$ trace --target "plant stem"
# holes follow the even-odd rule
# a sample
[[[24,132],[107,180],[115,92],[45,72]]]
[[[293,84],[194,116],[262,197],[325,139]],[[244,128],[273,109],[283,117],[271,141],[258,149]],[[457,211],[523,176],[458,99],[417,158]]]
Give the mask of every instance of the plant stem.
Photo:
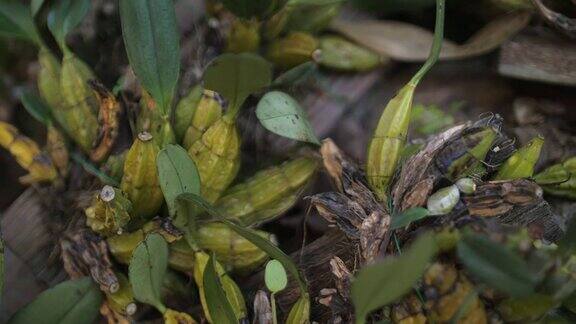
[[[428,58],[424,64],[413,77],[410,81],[409,84],[416,86],[423,77],[432,67],[437,61],[439,57],[441,50],[444,31],[445,2],[446,0],[436,0],[436,16],[434,37],[430,53]]]
[[[277,324],[277,314],[276,309],[275,294],[273,291],[271,294],[271,300],[272,318],[272,324]]]

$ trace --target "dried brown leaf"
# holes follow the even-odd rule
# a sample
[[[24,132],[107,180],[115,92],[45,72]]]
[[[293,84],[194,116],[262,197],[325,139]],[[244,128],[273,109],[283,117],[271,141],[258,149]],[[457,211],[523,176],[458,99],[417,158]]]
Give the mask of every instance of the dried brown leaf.
[[[549,33],[538,33],[537,30],[528,30],[525,32],[521,33],[512,39],[504,43],[501,49],[498,67],[498,71],[502,75],[521,79],[541,81],[549,83],[568,85],[576,85],[576,46],[574,41]]]
[[[525,179],[519,179],[508,181],[491,181],[478,186],[475,192],[471,195],[464,198],[469,214],[473,216],[490,217],[499,216],[503,215],[517,207],[533,205],[538,204],[542,199],[543,191],[535,182]]]
[[[98,119],[100,124],[100,130],[93,149],[90,155],[91,160],[98,162],[103,161],[108,155],[118,135],[119,123],[119,115],[121,107],[119,103],[111,92],[107,90],[105,86],[95,80],[91,80],[89,84],[98,98],[100,107]]]
[[[538,10],[541,15],[548,23],[556,28],[566,35],[571,38],[576,39],[576,19],[568,16],[560,12],[555,11],[550,8],[541,0],[533,0],[534,5]]]
[[[357,42],[375,51],[384,56],[388,56],[399,61],[416,62],[424,61],[428,57],[433,38],[433,34],[429,31],[414,25],[402,22],[377,20],[349,21],[342,19],[337,19],[331,24],[332,29]],[[446,39],[443,43],[440,58],[447,60],[468,58],[488,53],[499,47],[502,43],[525,27],[530,20],[531,12],[517,11],[495,19],[474,34],[462,46]]]
[[[117,277],[113,270],[111,261],[108,254],[108,249],[105,241],[101,238],[92,232],[87,230],[80,230],[77,232],[66,236],[61,242],[62,255],[64,267],[70,278],[74,279],[84,277],[90,275],[103,291],[114,293],[119,289],[120,285]]]

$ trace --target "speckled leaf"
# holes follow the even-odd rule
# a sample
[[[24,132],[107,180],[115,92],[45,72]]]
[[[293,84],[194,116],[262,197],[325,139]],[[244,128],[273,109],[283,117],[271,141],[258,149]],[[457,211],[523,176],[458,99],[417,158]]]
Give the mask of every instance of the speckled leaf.
[[[271,91],[262,97],[257,106],[256,113],[257,117],[265,128],[272,132],[281,136],[300,141],[308,142],[316,144],[320,144],[305,113],[296,100],[286,93],[278,91]]]

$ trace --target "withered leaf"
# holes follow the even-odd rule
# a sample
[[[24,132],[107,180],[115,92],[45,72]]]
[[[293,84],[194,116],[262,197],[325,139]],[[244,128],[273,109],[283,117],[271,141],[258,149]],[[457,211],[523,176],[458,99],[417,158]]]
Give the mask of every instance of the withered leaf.
[[[118,135],[119,125],[119,117],[121,106],[114,96],[106,87],[96,80],[92,80],[88,83],[94,91],[99,102],[100,108],[98,118],[100,125],[98,137],[90,155],[91,160],[97,162],[103,161],[108,155]]]
[[[432,33],[417,26],[397,21],[368,20],[360,21],[348,21],[341,19],[337,19],[332,23],[331,28],[356,42],[369,48],[384,56],[390,57],[399,61],[416,62],[424,61],[428,56],[433,38]],[[448,40],[444,40],[440,57],[447,60],[467,58],[485,54],[497,48],[506,40],[524,28],[529,22],[531,14],[527,12],[517,11],[498,18],[486,25],[467,40],[464,44],[460,45]]]
[[[553,10],[547,6],[542,0],[533,0],[534,5],[538,10],[542,17],[550,24],[571,38],[576,39],[576,18],[571,18],[564,14],[560,12]]]

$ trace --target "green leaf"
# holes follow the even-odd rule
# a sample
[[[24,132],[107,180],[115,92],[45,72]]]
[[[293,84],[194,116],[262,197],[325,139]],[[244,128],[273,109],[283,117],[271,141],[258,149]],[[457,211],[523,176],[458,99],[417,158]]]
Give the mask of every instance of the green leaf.
[[[227,53],[219,56],[212,61],[205,71],[204,76],[205,88],[219,93],[227,100],[232,112],[236,113],[247,97],[251,94],[271,84],[272,72],[271,64],[258,55],[248,53],[234,54]]]
[[[263,126],[270,131],[281,136],[300,141],[308,142],[320,145],[319,141],[316,137],[305,113],[296,100],[286,93],[278,91],[271,91],[262,97],[257,106],[256,113],[257,117]]]
[[[425,208],[421,207],[413,207],[396,216],[392,220],[391,225],[391,229],[393,230],[405,227],[411,223],[426,217],[429,215],[429,211]]]
[[[42,6],[45,2],[45,0],[31,0],[30,5],[30,11],[33,17],[36,16],[36,15],[42,7]]]
[[[35,119],[43,124],[48,125],[51,121],[50,108],[43,102],[41,98],[34,94],[30,92],[24,92],[21,96],[21,101],[24,107],[30,115],[32,115]]]
[[[387,14],[393,14],[401,12],[412,12],[424,9],[433,6],[435,0],[353,0],[353,3],[359,6],[363,9],[369,12],[373,12],[380,13],[384,12]]]
[[[177,27],[173,0],[120,0],[120,12],[123,36],[129,61],[131,66],[145,90],[149,92],[165,115],[169,115],[171,104],[174,96],[180,68],[180,59],[179,36]]]
[[[29,8],[22,4],[14,1],[0,1],[0,36],[17,38],[27,40],[35,43],[39,43],[39,38],[31,15],[30,14]]]
[[[185,193],[176,197],[175,202],[176,212],[176,216],[174,220],[174,225],[184,232],[184,237],[191,247],[197,246],[197,239],[196,234],[198,226],[198,219],[199,215],[193,204],[184,198],[189,194]]]
[[[558,243],[558,251],[562,254],[570,256],[576,251],[576,217],[572,217],[568,222],[567,230],[563,236]]]
[[[417,104],[413,106],[411,114],[412,123],[411,127],[421,135],[429,135],[434,134],[454,124],[454,115],[450,112],[446,112],[438,106],[432,105],[425,106],[421,104]],[[456,110],[457,105],[452,105],[450,110]]]
[[[277,87],[281,87],[292,86],[305,81],[309,79],[313,75],[317,72],[318,68],[315,62],[308,61],[297,66],[285,72],[279,76],[272,82],[272,86]]]
[[[293,304],[291,309],[286,320],[285,324],[295,324],[310,323],[310,296],[307,294],[302,294],[298,300]]]
[[[265,17],[269,16],[279,9],[287,1],[283,0],[282,1],[276,0],[221,0],[222,4],[230,11],[235,15],[239,17],[245,18],[260,17]]]
[[[506,323],[518,323],[527,322],[544,324],[545,323],[552,324],[545,321],[528,321],[528,319],[533,319],[542,318],[546,313],[554,308],[558,307],[558,300],[549,295],[537,293],[520,298],[511,298],[505,299],[499,302],[496,309],[502,319]]]
[[[103,300],[103,296],[97,285],[95,285],[90,277],[81,278],[81,279],[65,281],[52,288],[45,291],[34,300],[16,313],[8,322],[12,324],[47,323],[71,324],[80,323],[93,323],[99,314],[99,309]]]
[[[225,218],[212,206],[201,197],[194,194],[184,194],[178,197],[180,199],[188,201],[203,209],[220,222],[224,223],[240,235],[265,252],[272,258],[278,260],[291,275],[297,280],[302,294],[307,294],[307,286],[304,278],[290,257],[268,240],[260,235],[255,231],[251,229],[243,227]]]
[[[90,0],[58,0],[55,5],[48,15],[48,27],[63,50],[66,49],[65,43],[65,39],[69,32],[78,26],[89,11],[91,7]]]
[[[276,293],[281,291],[285,289],[288,280],[286,272],[284,268],[281,263],[277,260],[270,260],[267,264],[265,270],[265,282],[266,286],[272,293]]]
[[[506,247],[495,243],[484,237],[474,234],[467,234],[458,243],[457,250],[458,256],[467,269],[474,277],[493,288],[499,291],[504,292],[513,297],[522,297],[533,293],[537,278],[530,270],[527,264],[516,254]]]
[[[195,164],[185,149],[178,145],[168,144],[165,148],[160,151],[157,158],[157,165],[161,188],[168,206],[169,212],[172,218],[176,215],[176,198],[183,193],[189,193],[200,194],[200,178]]]
[[[4,246],[3,239],[1,233],[1,229],[0,232],[0,291],[1,293],[3,291],[4,283],[4,279],[5,269]],[[2,294],[0,293],[0,305],[2,302]]]
[[[216,260],[212,254],[205,268],[203,277],[204,293],[209,313],[213,323],[224,323],[222,324],[231,323],[237,323],[236,316],[223,288],[216,270]]]
[[[151,305],[158,309],[163,314],[166,308],[161,301],[161,291],[163,279],[167,270],[168,262],[168,253],[169,255],[168,245],[162,236],[158,234],[149,234],[136,248],[133,253],[129,268],[129,278],[135,298],[140,301]]]
[[[387,305],[393,302],[408,292],[423,274],[428,264],[435,254],[437,250],[433,236],[428,233],[418,238],[405,253],[400,256],[392,258],[387,258],[385,261],[362,268],[353,282],[351,290],[351,295],[355,309],[356,315],[356,323],[364,323],[366,317],[370,312]]]

